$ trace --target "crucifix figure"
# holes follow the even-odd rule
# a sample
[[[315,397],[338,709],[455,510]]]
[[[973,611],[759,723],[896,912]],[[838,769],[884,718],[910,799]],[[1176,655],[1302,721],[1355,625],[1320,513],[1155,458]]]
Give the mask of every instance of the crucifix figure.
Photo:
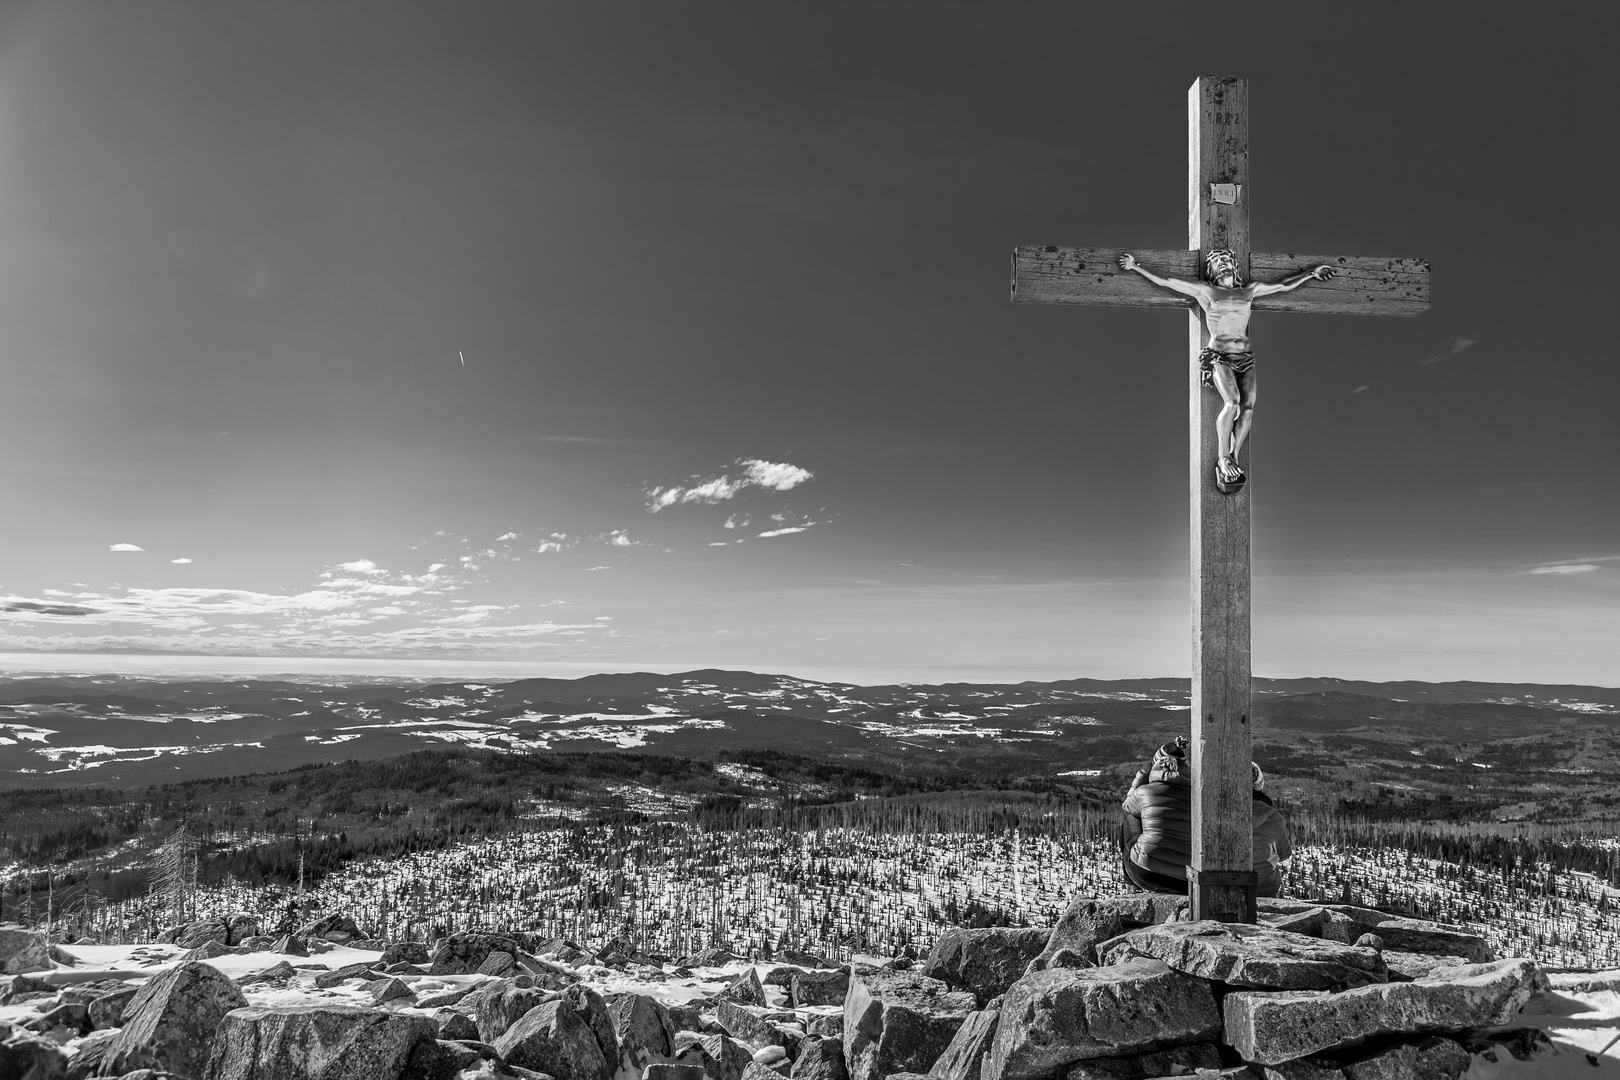
[[[1250,528],[1252,489],[1248,433],[1256,394],[1249,327],[1251,309],[1345,314],[1416,315],[1428,307],[1429,267],[1422,259],[1251,253],[1249,239],[1248,86],[1242,78],[1207,75],[1196,80],[1188,94],[1189,166],[1188,243],[1186,251],[1022,245],[1013,254],[1013,300],[1020,302],[1189,308],[1189,468],[1192,601],[1191,746],[1193,848],[1188,883],[1194,918],[1254,922],[1256,917],[1251,825],[1250,640]]]
[[[1154,284],[1193,298],[1202,310],[1209,337],[1199,356],[1202,385],[1214,385],[1225,403],[1216,420],[1217,454],[1214,470],[1216,484],[1224,493],[1237,489],[1247,478],[1236,461],[1252,423],[1257,384],[1248,330],[1253,299],[1288,292],[1311,280],[1330,280],[1335,269],[1324,264],[1274,283],[1243,283],[1237,269],[1235,253],[1228,249],[1212,249],[1203,255],[1206,282],[1161,277],[1138,264],[1131,253],[1122,254],[1117,263],[1122,269],[1134,271]]]

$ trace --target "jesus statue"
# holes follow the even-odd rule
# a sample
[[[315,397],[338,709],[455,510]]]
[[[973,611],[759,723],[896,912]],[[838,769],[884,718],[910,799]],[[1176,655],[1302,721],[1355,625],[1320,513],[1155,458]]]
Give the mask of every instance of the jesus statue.
[[[1215,422],[1218,444],[1215,478],[1223,492],[1240,487],[1247,480],[1236,460],[1251,427],[1257,387],[1248,328],[1253,299],[1290,291],[1312,280],[1328,280],[1335,275],[1335,269],[1324,264],[1274,283],[1243,283],[1238,272],[1234,251],[1214,248],[1204,255],[1205,282],[1162,277],[1142,267],[1129,252],[1119,256],[1120,268],[1135,271],[1150,282],[1193,298],[1203,310],[1209,337],[1199,357],[1203,383],[1215,387],[1225,403]]]

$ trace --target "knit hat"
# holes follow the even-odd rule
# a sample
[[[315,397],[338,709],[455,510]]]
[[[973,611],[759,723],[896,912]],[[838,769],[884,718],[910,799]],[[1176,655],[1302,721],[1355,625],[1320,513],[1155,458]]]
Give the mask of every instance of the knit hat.
[[[1184,736],[1179,736],[1174,740],[1160,746],[1154,755],[1151,768],[1153,775],[1167,777],[1181,776],[1188,772],[1186,754],[1188,739]]]

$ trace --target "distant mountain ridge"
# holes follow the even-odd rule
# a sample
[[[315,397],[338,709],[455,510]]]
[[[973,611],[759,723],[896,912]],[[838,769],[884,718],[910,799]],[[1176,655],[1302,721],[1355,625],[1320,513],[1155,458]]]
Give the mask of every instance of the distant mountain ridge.
[[[704,758],[755,749],[898,767],[970,768],[990,774],[1040,778],[1082,773],[1126,780],[1158,743],[1188,730],[1188,682],[1174,678],[971,684],[859,686],[747,671],[702,669],[674,674],[606,673],[576,679],[530,678],[506,682],[362,680],[335,686],[326,680],[158,679],[103,676],[0,678],[0,787],[117,786],[284,770],[319,761],[385,758],[428,747],[462,746],[502,752],[616,750]],[[1254,681],[1255,753],[1272,771],[1318,784],[1382,784],[1391,791],[1429,791],[1438,781],[1433,770],[1464,768],[1494,783],[1510,770],[1541,768],[1572,778],[1620,764],[1620,688],[1500,683],[1386,683],[1318,678]]]

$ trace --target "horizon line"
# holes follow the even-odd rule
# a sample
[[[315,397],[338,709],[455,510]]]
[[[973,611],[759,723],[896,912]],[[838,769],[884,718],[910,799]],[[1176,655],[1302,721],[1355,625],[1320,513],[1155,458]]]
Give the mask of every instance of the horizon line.
[[[476,677],[471,669],[509,676],[528,668],[532,677],[581,678],[597,675],[643,673],[669,675],[708,670],[770,675],[857,686],[974,684],[1011,685],[1089,680],[1100,682],[1190,681],[1190,675],[1112,675],[1067,673],[1074,669],[1032,665],[963,664],[945,665],[799,665],[733,666],[697,663],[490,659],[480,658],[312,656],[305,654],[228,654],[153,652],[76,652],[68,650],[18,650],[0,652],[0,678],[10,679],[33,675],[75,676],[104,675],[144,676],[263,677],[270,675],[391,677],[425,681],[440,681],[426,672],[438,669],[448,676]],[[1559,686],[1612,690],[1620,688],[1599,683],[1504,681],[1471,679],[1427,680],[1408,678],[1382,679],[1322,675],[1254,676],[1257,681],[1329,681],[1385,685],[1407,683],[1424,685]],[[1025,673],[1025,678],[996,678],[996,672]],[[847,676],[855,671],[877,680],[869,682]],[[1037,672],[1052,673],[1046,678],[1027,677]],[[58,664],[41,663],[46,658],[58,658]]]

